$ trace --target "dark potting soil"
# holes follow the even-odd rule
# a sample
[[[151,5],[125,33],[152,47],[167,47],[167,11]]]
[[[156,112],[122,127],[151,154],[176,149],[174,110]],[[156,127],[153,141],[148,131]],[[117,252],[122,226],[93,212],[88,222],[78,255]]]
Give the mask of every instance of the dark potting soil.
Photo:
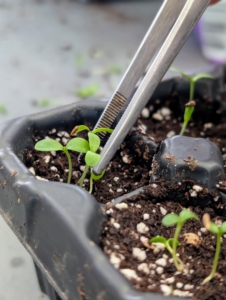
[[[135,289],[144,292],[151,292],[184,297],[190,297],[194,299],[213,299],[218,300],[225,299],[226,285],[226,264],[225,260],[226,250],[226,234],[222,239],[220,258],[216,275],[209,283],[202,285],[203,280],[210,274],[214,257],[216,244],[216,237],[205,229],[201,221],[204,214],[209,213],[212,219],[218,226],[226,220],[226,206],[220,203],[218,189],[211,195],[208,190],[197,183],[185,179],[178,183],[170,184],[158,178],[144,189],[143,193],[119,204],[107,203],[106,212],[109,218],[104,227],[101,239],[101,247],[108,257],[113,266],[121,272],[131,283]],[[143,110],[137,128],[145,135],[156,142],[160,142],[166,138],[179,134],[182,124],[180,116],[171,112],[170,103],[166,102],[164,106],[158,109],[152,106]],[[182,272],[178,272],[173,263],[171,255],[165,248],[158,244],[154,245],[149,242],[151,238],[160,235],[168,239],[173,237],[176,226],[164,227],[162,223],[163,216],[173,212],[179,214],[183,208],[188,208],[198,215],[199,221],[192,220],[185,223],[180,236],[180,245],[178,249],[178,254],[187,267]],[[221,150],[225,167],[226,167],[226,160],[224,156],[226,152],[226,143],[225,124],[219,122],[221,115],[217,119],[216,114],[207,118],[205,123],[200,119],[204,117],[197,118],[197,123],[191,122],[185,132],[186,136],[206,138],[215,143]],[[226,185],[223,181],[222,191],[226,191]]]
[[[146,166],[141,167],[136,161],[136,157],[131,155],[130,148],[126,146],[127,140],[121,145],[122,149],[118,150],[106,170],[104,177],[98,181],[94,181],[94,190],[93,194],[96,199],[102,203],[106,203],[122,195],[130,192],[138,188],[149,184],[149,172]],[[49,153],[36,151],[35,149],[31,149],[26,153],[25,162],[26,165],[33,174],[40,180],[47,180],[67,183],[68,169],[68,162],[64,153],[59,151]],[[64,131],[56,132],[55,128],[50,130],[51,131],[45,133],[39,132],[33,136],[34,144],[38,141],[47,138],[56,139],[64,145],[67,143],[70,137],[68,133]],[[76,184],[80,177],[85,166],[83,158],[79,164],[78,159],[78,154],[72,151],[70,151],[73,167],[73,171],[71,184]],[[84,181],[84,188],[89,190],[89,174]]]
[[[171,255],[162,244],[152,244],[148,241],[155,236],[164,236],[166,239],[174,237],[175,226],[165,228],[162,224],[162,220],[165,215],[172,212],[179,214],[184,207],[181,203],[170,201],[161,201],[153,196],[156,190],[161,189],[161,183],[155,183],[144,193],[114,206],[112,203],[107,204],[106,213],[109,217],[108,221],[105,223],[101,239],[101,247],[108,257],[112,265],[122,273],[131,283],[135,289],[144,292],[161,293],[165,295],[172,295],[195,299],[203,300],[208,299],[221,300],[225,299],[226,291],[226,234],[222,238],[220,259],[218,265],[217,273],[211,281],[202,286],[202,281],[210,274],[214,257],[216,244],[216,236],[206,230],[201,220],[204,214],[208,213],[213,221],[218,225],[225,221],[225,209],[224,205],[218,204],[203,208],[196,206],[190,206],[191,202],[187,201],[185,196],[182,202],[199,217],[199,221],[193,220],[187,221],[184,226],[179,237],[180,245],[177,251],[186,268],[180,272],[175,268]]]
[[[175,135],[179,135],[181,128],[182,124],[183,112],[183,107],[180,106],[179,100],[176,98],[172,98],[159,107],[158,100],[157,101],[156,106],[151,105],[149,108],[145,108],[142,112],[141,117],[138,121],[138,127],[140,127],[142,132],[148,136],[156,142],[160,142],[168,137],[171,137]],[[199,102],[196,100],[197,104],[195,110],[194,115],[190,123],[189,122],[184,134],[186,136],[198,138],[205,138],[215,143],[221,150],[222,154],[226,154],[226,121],[221,114],[221,109],[217,107],[213,104],[209,108],[204,106],[202,111],[198,110],[198,106]]]

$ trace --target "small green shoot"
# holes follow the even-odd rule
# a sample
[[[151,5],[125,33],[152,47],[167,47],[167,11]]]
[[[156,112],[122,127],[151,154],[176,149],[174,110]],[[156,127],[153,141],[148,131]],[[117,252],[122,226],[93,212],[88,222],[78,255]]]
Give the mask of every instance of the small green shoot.
[[[212,75],[203,73],[198,74],[194,76],[191,76],[184,73],[180,70],[176,68],[171,68],[171,70],[175,72],[180,73],[182,77],[186,78],[189,82],[190,83],[190,87],[189,102],[185,105],[184,120],[181,130],[180,135],[183,135],[188,123],[190,120],[194,111],[195,105],[196,104],[194,100],[195,85],[198,80],[206,78],[213,79],[215,78]]]
[[[221,226],[219,227],[214,223],[210,221],[210,216],[207,214],[206,213],[203,217],[203,223],[206,229],[217,236],[216,247],[214,259],[213,263],[212,270],[209,276],[204,279],[203,284],[204,284],[208,282],[213,278],[216,272],[218,264],[221,247],[221,238],[224,233],[226,233],[226,222],[223,222]]]
[[[67,184],[71,182],[72,170],[72,164],[71,157],[68,150],[74,151],[80,153],[85,153],[85,164],[86,162],[85,168],[81,177],[78,181],[77,184],[82,187],[85,178],[90,168],[94,167],[100,160],[100,154],[95,152],[100,151],[100,142],[101,142],[99,137],[96,133],[104,132],[111,133],[114,131],[109,128],[97,128],[92,131],[85,125],[76,126],[72,131],[70,135],[75,135],[82,131],[88,131],[88,141],[83,138],[77,137],[72,139],[68,142],[66,146],[64,146],[56,140],[50,139],[45,139],[41,140],[35,144],[35,149],[38,151],[48,152],[53,151],[63,151],[66,155],[68,159],[69,169]],[[90,188],[89,192],[92,193],[93,187],[93,180],[99,180],[104,176],[105,170],[100,175],[96,175],[91,172],[90,181]]]
[[[99,90],[99,86],[96,84],[94,83],[86,87],[81,88],[76,91],[76,96],[77,96],[84,99],[91,97],[97,94],[98,90]]]
[[[198,220],[198,217],[193,213],[189,210],[185,209],[186,210],[182,210],[179,215],[173,213],[165,216],[162,221],[162,224],[167,227],[171,226],[176,225],[176,229],[174,235],[172,245],[172,255],[174,262],[175,266],[179,272],[180,271],[184,268],[183,262],[182,264],[180,263],[178,263],[178,259],[176,253],[178,243],[178,238],[182,228],[184,224],[187,220],[194,219]]]
[[[172,250],[173,241],[174,239],[172,238],[168,239],[168,240],[162,236],[158,236],[153,238],[149,241],[152,243],[159,243],[164,244],[166,248],[173,257],[173,248]],[[180,259],[180,258],[176,256],[176,258],[179,264],[182,265],[183,265],[183,263]],[[178,240],[176,240],[176,246],[177,248],[180,244]]]
[[[81,177],[77,183],[78,185],[82,187],[85,178],[90,168],[95,167],[93,166],[97,165],[100,160],[100,154],[95,152],[99,151],[100,147],[100,141],[101,143],[99,136],[96,134],[99,133],[104,132],[111,133],[114,131],[113,130],[109,128],[98,128],[91,131],[88,127],[84,125],[79,125],[81,126],[77,126],[72,130],[71,135],[75,135],[80,132],[83,131],[88,131],[88,141],[84,140],[86,139],[82,139],[83,140],[87,142],[87,146],[86,151],[80,151],[76,149],[70,149],[78,152],[82,153],[86,153],[85,156],[85,164],[86,162],[85,168]],[[98,180],[102,178],[105,172],[105,169],[100,175],[96,175],[92,173],[91,172],[90,181],[90,188],[89,192],[92,193],[93,187],[93,180]],[[77,138],[72,139],[74,140],[81,139],[77,137]]]

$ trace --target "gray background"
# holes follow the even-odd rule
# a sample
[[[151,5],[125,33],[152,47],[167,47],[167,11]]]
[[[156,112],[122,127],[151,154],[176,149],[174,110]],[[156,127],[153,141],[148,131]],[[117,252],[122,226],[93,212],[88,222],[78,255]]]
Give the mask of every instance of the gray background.
[[[61,0],[0,0],[0,104],[4,105],[7,111],[6,115],[0,114],[0,121],[36,112],[56,106],[67,104],[79,100],[75,93],[82,87],[86,87],[93,84],[98,87],[95,97],[107,98],[112,94],[155,15],[162,1],[141,1],[100,5],[96,4],[86,5],[73,1]],[[11,231],[0,217],[0,239],[1,243],[0,254],[0,300],[30,300],[47,299],[40,292],[31,259]],[[191,36],[183,50],[179,55],[174,65],[190,72],[202,70],[208,66],[200,52],[195,38]],[[46,108],[41,106],[42,100],[48,100],[49,104]]]

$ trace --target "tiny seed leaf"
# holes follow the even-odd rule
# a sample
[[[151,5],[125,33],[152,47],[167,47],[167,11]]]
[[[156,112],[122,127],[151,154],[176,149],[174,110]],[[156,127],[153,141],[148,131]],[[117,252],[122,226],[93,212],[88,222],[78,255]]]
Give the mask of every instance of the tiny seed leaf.
[[[92,167],[96,165],[97,165],[100,160],[100,155],[96,153],[89,151],[88,151],[85,156],[85,161],[88,166]]]
[[[92,131],[94,133],[98,133],[103,132],[112,133],[113,131],[113,129],[107,128],[97,128]]]
[[[95,153],[98,149],[100,145],[100,139],[97,135],[92,132],[89,132],[88,134],[89,142],[90,150]]]
[[[185,209],[181,211],[179,215],[181,223],[182,222],[184,222],[188,220],[189,219],[194,219],[198,220],[198,218],[194,213],[187,209]]]
[[[169,227],[167,226],[172,226],[176,224],[176,222],[177,224],[179,220],[179,216],[175,214],[169,214],[167,215],[162,219],[162,223],[163,225]]]
[[[213,233],[218,234],[219,233],[219,229],[217,225],[215,223],[211,222],[210,223],[210,227],[209,231]]]
[[[168,244],[171,248],[173,244],[173,240],[175,239],[171,238],[167,240],[167,246]],[[180,244],[180,243],[177,239],[176,244],[177,248]]]
[[[52,151],[60,151],[64,148],[63,147],[58,141],[51,139],[45,139],[40,141],[35,144],[35,149],[39,151],[45,151],[43,152]]]
[[[166,240],[167,241],[163,236],[158,236],[160,237],[155,237],[151,239],[150,238],[150,243],[159,243],[166,244]]]
[[[70,140],[66,146],[67,149],[70,150],[75,151],[81,153],[86,153],[89,149],[89,145],[88,141],[85,140],[85,139],[77,137],[78,138],[74,138]]]
[[[171,68],[170,70],[174,71],[172,72],[177,72],[178,73],[182,76],[188,79],[190,81],[188,82],[192,82],[193,78],[193,77],[188,75],[184,73],[179,69],[175,68]]]
[[[197,82],[198,80],[206,78],[209,79],[214,79],[214,77],[212,75],[204,73],[199,73],[201,74],[197,74],[197,75],[193,77],[193,82]]]
[[[222,234],[226,232],[226,222],[223,222],[220,228],[222,233]]]
[[[75,126],[71,132],[71,135],[74,135],[82,131],[86,131],[84,130],[89,131],[90,131],[89,127],[85,125],[78,125],[80,126]]]
[[[194,109],[194,106],[190,107],[186,107],[185,109],[184,116],[184,120],[185,122],[189,122],[193,113]]]

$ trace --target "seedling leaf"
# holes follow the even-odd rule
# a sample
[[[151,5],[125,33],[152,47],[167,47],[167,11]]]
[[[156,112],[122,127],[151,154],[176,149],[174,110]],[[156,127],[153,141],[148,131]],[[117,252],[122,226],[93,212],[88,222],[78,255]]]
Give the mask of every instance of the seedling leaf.
[[[220,228],[222,233],[222,234],[226,232],[226,222],[223,222]]]
[[[97,133],[103,132],[112,133],[113,131],[113,129],[107,128],[96,128],[98,129],[94,129],[92,132],[96,134]]]
[[[78,138],[71,139],[68,143],[66,147],[68,150],[72,150],[80,153],[86,153],[89,149],[89,145],[88,141],[85,140],[85,139],[77,137]]]
[[[96,175],[93,173],[91,174],[91,178],[94,180],[98,180],[102,178],[104,176],[105,172],[105,169],[100,175]]]
[[[89,131],[90,131],[89,127],[88,127],[84,125],[78,125],[80,126],[75,126],[71,132],[71,134],[72,136],[82,131],[86,131],[84,130]]]
[[[209,231],[213,233],[218,234],[219,230],[218,226],[214,223],[212,222],[210,222],[210,227]]]
[[[208,79],[214,79],[214,77],[212,75],[204,73],[201,73],[197,74],[197,75],[193,77],[193,81],[195,82],[201,79],[208,78],[206,79],[210,78]]]
[[[179,216],[175,214],[169,214],[167,215],[162,219],[162,223],[163,225],[169,227],[167,226],[172,226],[176,224],[176,222],[177,224],[179,220]]]
[[[166,244],[167,240],[162,236],[157,236],[159,237],[155,237],[151,239],[150,240],[151,243],[159,243]]]
[[[192,115],[194,111],[194,106],[192,107],[187,107],[185,108],[184,119],[185,122],[189,122],[189,120],[190,120]]]
[[[171,238],[167,240],[166,244],[170,246],[171,248],[173,244],[173,240],[175,239]],[[177,239],[176,243],[176,247],[177,247],[181,244],[180,243]]]
[[[181,223],[182,222],[184,222],[188,220],[189,219],[194,219],[198,220],[198,217],[193,213],[189,210],[187,209],[185,209],[181,211],[179,215]]]
[[[91,132],[88,133],[89,143],[90,149],[92,152],[96,152],[99,148],[100,144],[100,138],[95,134]]]
[[[36,150],[45,152],[50,151],[62,151],[63,147],[58,141],[51,139],[45,139],[40,141],[39,141],[35,144],[35,148]]]
[[[175,68],[171,68],[170,70],[174,71],[172,72],[177,72],[178,73],[182,76],[188,79],[190,83],[192,80],[192,76],[190,76],[184,73],[179,69]]]
[[[90,151],[88,151],[85,156],[85,161],[88,166],[92,167],[96,165],[97,165],[100,160],[100,155],[96,153],[94,153]]]

